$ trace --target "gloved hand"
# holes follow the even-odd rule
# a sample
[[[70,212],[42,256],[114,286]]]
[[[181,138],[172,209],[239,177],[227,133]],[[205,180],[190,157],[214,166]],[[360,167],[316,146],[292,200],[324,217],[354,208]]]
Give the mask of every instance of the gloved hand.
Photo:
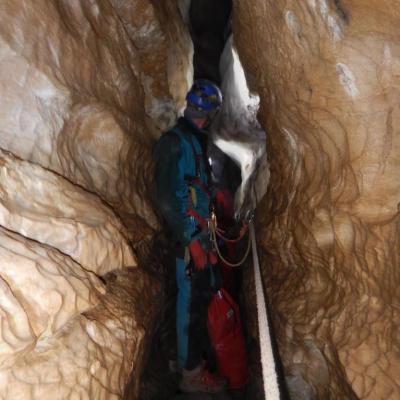
[[[199,240],[192,240],[194,241],[190,242],[188,246],[189,250],[195,269],[200,270],[204,269],[206,267],[207,263],[207,254],[203,247],[202,246]]]
[[[216,256],[212,250],[212,247],[209,235],[209,230],[205,229],[194,236],[192,241],[189,243],[188,247],[194,266],[196,270],[201,270],[205,268],[209,264],[215,265],[217,262]]]

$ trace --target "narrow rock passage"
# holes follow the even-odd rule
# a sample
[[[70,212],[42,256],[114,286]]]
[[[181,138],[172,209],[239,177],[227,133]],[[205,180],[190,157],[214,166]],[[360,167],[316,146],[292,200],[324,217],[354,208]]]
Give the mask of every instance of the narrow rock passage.
[[[221,85],[226,101],[211,134],[216,151],[224,151],[236,170],[229,179],[237,187],[236,208],[239,215],[258,204],[256,226],[262,278],[270,303],[273,323],[291,400],[398,400],[400,396],[400,290],[400,131],[400,53],[398,0],[234,0],[230,12],[228,0],[2,0],[0,16],[0,400],[122,400],[143,400],[155,393],[153,400],[178,397],[176,379],[168,374],[171,340],[160,325],[169,294],[163,292],[167,276],[172,277],[166,253],[151,261],[147,256],[166,246],[152,243],[161,227],[151,203],[152,145],[181,113],[193,76],[210,78]],[[242,285],[243,317],[252,372],[248,398],[258,400],[264,397],[256,390],[260,379],[253,277],[244,269]],[[184,20],[177,9],[187,10]],[[161,363],[151,367],[149,359]]]
[[[255,172],[260,166],[261,158],[265,156],[265,134],[256,122],[258,99],[250,94],[246,84],[246,80],[237,55],[235,51],[230,28],[231,1],[192,0],[189,5],[186,1],[186,16],[194,46],[194,78],[208,79],[216,83],[221,87],[224,98],[223,106],[219,116],[214,122],[209,137],[208,155],[211,165],[214,187],[227,187],[233,193],[237,192],[235,208],[243,213],[254,208],[256,200],[253,194],[257,185],[260,198],[269,176],[262,184],[256,181]],[[168,266],[165,271],[165,284],[167,290],[160,322],[156,328],[148,351],[147,364],[142,379],[140,400],[185,399],[251,399],[255,396],[250,394],[249,387],[216,395],[194,394],[183,394],[178,391],[179,375],[169,371],[169,364],[174,356],[175,338],[174,320],[176,293],[173,282],[174,278],[173,249],[170,249]],[[248,344],[253,341],[248,350],[251,361],[259,358],[258,347],[253,339],[247,337]],[[239,290],[243,272],[239,269],[233,274],[237,282],[235,290]],[[236,255],[238,259],[245,249],[240,245]],[[242,306],[242,318],[246,315]],[[240,294],[240,303],[245,300]],[[251,362],[259,368],[258,362]]]

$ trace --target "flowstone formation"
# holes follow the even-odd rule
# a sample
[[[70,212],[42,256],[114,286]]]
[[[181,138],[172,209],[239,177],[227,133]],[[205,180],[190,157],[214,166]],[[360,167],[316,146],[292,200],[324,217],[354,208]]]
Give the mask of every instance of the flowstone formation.
[[[400,173],[400,138],[397,126],[400,119],[399,107],[400,41],[397,33],[400,20],[399,8],[392,1],[328,0],[289,1],[277,0],[241,0],[234,3],[234,29],[236,43],[252,89],[260,95],[261,104],[260,121],[268,133],[268,145],[271,177],[268,192],[259,206],[257,214],[258,239],[264,262],[263,273],[291,399],[398,399],[400,395],[399,325],[400,321],[399,229]]]
[[[1,3],[0,24],[0,261],[0,314],[0,399],[116,399],[122,397],[129,380],[133,397],[137,395],[144,350],[144,339],[153,319],[161,288],[144,271],[143,259],[134,252],[135,245],[151,236],[158,223],[149,204],[148,185],[151,172],[151,146],[158,134],[174,121],[183,104],[190,78],[191,46],[188,34],[174,4],[158,4],[148,1],[25,0],[16,2],[6,0]]]
[[[150,204],[148,186],[151,173],[151,147],[156,137],[174,121],[183,104],[191,76],[192,44],[177,7],[189,2],[137,0],[3,0],[0,15],[0,375],[0,399],[121,399],[129,381],[129,397],[137,398],[146,341],[161,295],[156,279],[143,271],[148,267],[147,241],[159,227]],[[399,119],[400,44],[398,36],[400,13],[397,1],[381,0],[239,0],[234,2],[233,23],[234,40],[251,89],[260,96],[259,120],[268,133],[269,190],[257,209],[257,228],[264,269],[263,273],[291,399],[397,399],[400,395],[399,326],[400,322],[399,273],[399,141],[395,126]],[[253,292],[252,282],[246,282],[248,295]],[[250,329],[257,327],[249,313]],[[263,182],[261,168],[256,182]]]

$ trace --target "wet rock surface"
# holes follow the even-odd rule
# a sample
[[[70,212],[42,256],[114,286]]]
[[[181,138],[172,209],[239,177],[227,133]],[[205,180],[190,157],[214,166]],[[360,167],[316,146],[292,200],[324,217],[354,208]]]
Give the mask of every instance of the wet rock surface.
[[[0,22],[0,390],[0,399],[101,399],[138,398],[146,354],[163,297],[159,274],[165,259],[159,254],[151,260],[151,236],[160,227],[150,205],[149,178],[152,174],[151,149],[155,138],[177,118],[191,77],[192,48],[176,2],[168,1],[4,0],[1,5]],[[257,209],[257,228],[264,277],[291,399],[330,399],[397,400],[400,392],[399,327],[400,323],[399,272],[399,137],[396,126],[399,119],[399,8],[396,1],[330,0],[240,0],[233,3],[235,41],[251,87],[261,98],[260,122],[267,131],[269,171],[255,181],[266,183],[270,174],[269,190]],[[248,303],[247,315],[251,336],[257,337],[252,282],[249,274],[244,288]],[[252,390],[257,387],[260,365],[253,359]]]
[[[234,3],[234,31],[238,33],[235,38],[252,89],[260,95],[261,103],[260,121],[267,130],[270,167],[269,191],[257,209],[257,226],[259,244],[263,254],[263,272],[290,394],[295,399],[398,399],[400,391],[398,377],[400,372],[398,327],[400,323],[399,302],[399,228],[398,205],[400,200],[399,171],[399,137],[396,133],[396,123],[399,119],[399,89],[397,84],[400,44],[396,31],[400,16],[390,1],[327,1],[323,0],[295,1],[274,1],[242,0]],[[250,278],[245,293],[252,294]]]
[[[0,150],[0,176],[1,182],[0,223],[4,228],[16,232],[44,244],[50,245],[70,257],[86,269],[102,275],[111,270],[136,265],[136,260],[128,241],[128,232],[110,208],[96,196],[91,194],[60,176],[29,162],[23,161],[5,152]]]
[[[143,351],[143,340],[156,306],[157,288],[153,279],[137,268],[127,268],[113,272],[101,279],[56,249],[25,238],[0,227],[0,285],[1,294],[0,311],[3,317],[0,331],[1,339],[0,370],[1,382],[0,399],[24,398],[119,398],[131,369],[131,360],[141,360]]]
[[[151,250],[140,252],[158,225],[149,201],[149,179],[151,172],[151,147],[159,132],[172,123],[183,104],[188,84],[191,53],[189,35],[173,5],[154,4],[149,1],[4,1],[1,6],[0,27],[0,276],[1,285],[0,310],[3,319],[0,328],[0,399],[120,399],[129,380],[133,398],[137,398],[146,337],[158,307],[160,285],[156,277],[142,269]]]
[[[3,3],[0,30],[1,56],[1,113],[2,129],[0,148],[56,172],[98,194],[117,209],[140,214],[150,225],[154,218],[144,198],[144,172],[151,163],[150,150],[152,139],[175,120],[177,111],[181,107],[188,84],[186,77],[189,66],[190,48],[189,37],[172,6],[152,5],[149,1],[89,2],[82,1],[34,2],[23,1],[23,8],[10,1]],[[138,171],[137,162],[142,166]]]

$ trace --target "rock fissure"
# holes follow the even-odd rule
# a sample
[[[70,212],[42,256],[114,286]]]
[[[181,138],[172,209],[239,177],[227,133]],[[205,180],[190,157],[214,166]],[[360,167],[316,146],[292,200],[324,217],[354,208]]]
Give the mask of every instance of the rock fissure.
[[[193,76],[211,79],[220,84],[225,96],[224,107],[212,129],[212,154],[221,165],[231,165],[227,180],[238,190],[235,201],[238,215],[256,207],[256,224],[263,278],[269,297],[277,343],[291,400],[326,399],[397,400],[400,393],[397,331],[400,323],[399,288],[399,143],[396,124],[400,118],[398,85],[400,44],[397,34],[400,13],[390,0],[309,0],[169,1],[132,0],[112,1],[24,0],[20,2],[4,1],[0,18],[0,333],[0,399],[138,399],[143,369],[166,305],[165,283],[170,272],[168,248],[159,234],[161,226],[151,204],[152,147],[157,137],[175,121],[185,104],[185,96]],[[257,347],[256,321],[252,312],[254,282],[245,273],[244,288],[251,351]],[[252,397],[260,398],[257,360],[253,360]]]

